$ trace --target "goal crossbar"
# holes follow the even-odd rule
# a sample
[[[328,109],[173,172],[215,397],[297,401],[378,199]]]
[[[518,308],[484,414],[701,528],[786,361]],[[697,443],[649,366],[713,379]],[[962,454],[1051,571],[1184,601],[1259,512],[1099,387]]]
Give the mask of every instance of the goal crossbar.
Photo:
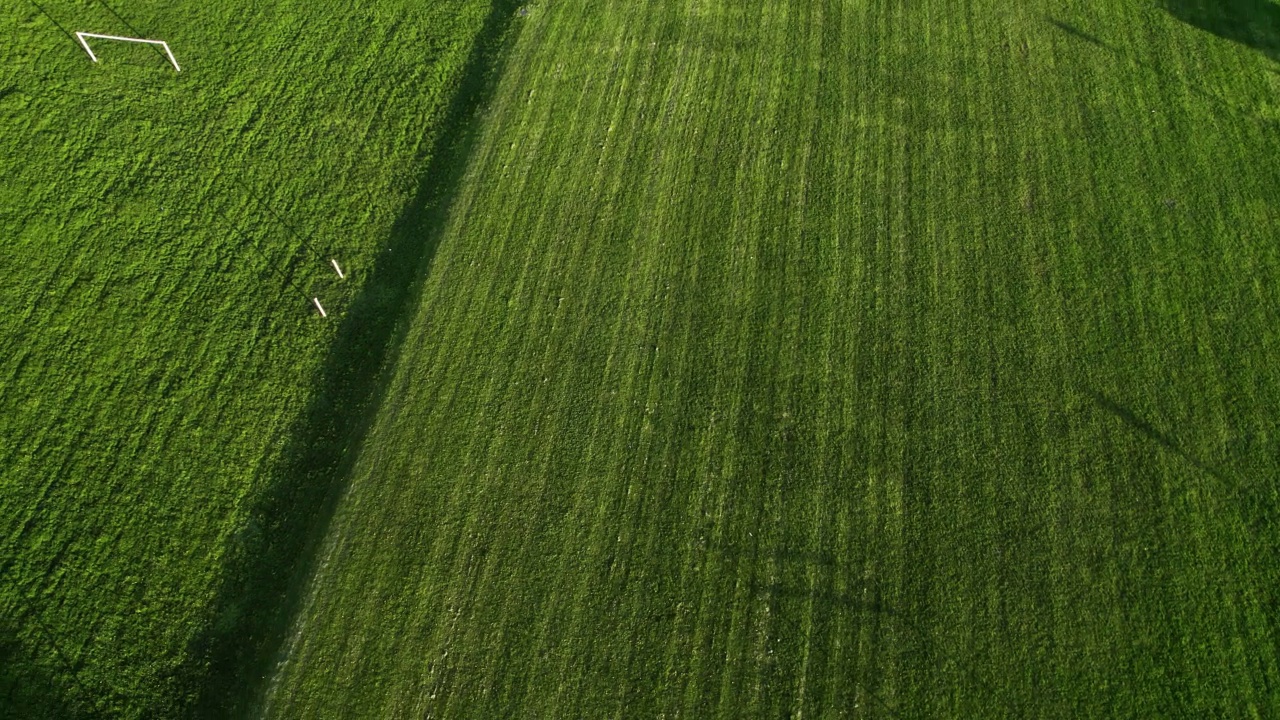
[[[91,49],[86,38],[92,38],[157,45],[161,46],[177,72],[181,71],[180,67],[166,42],[158,40],[144,39],[83,32],[76,32],[75,34],[93,62],[98,63],[98,59]]]

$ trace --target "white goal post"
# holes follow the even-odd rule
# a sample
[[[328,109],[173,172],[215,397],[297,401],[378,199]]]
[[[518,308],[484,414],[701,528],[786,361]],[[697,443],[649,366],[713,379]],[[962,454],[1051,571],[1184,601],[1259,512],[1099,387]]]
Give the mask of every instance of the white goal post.
[[[177,72],[181,70],[168,45],[165,41],[136,38],[81,32],[74,33],[94,63],[99,62],[85,38],[93,38],[129,42],[133,42],[157,45],[163,47],[165,53]]]

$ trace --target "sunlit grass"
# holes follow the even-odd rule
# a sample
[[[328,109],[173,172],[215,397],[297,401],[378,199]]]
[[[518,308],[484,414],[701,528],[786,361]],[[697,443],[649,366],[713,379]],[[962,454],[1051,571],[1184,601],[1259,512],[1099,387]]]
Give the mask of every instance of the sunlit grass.
[[[1265,54],[1142,3],[675,3],[534,3],[481,132],[382,409],[339,509],[270,702],[276,717],[1025,717],[1258,716],[1277,706],[1276,625],[1277,327],[1276,127],[1264,112],[1278,76]]]

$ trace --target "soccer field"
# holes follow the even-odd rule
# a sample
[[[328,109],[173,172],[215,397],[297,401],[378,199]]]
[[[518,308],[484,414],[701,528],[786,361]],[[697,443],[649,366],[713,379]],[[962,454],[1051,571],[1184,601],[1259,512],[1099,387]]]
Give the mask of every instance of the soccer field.
[[[1277,509],[1280,301],[1275,198],[1280,197],[1275,5],[1265,2],[1163,8],[1140,2],[774,2],[579,0],[528,5],[453,202],[389,387],[332,522],[263,706],[270,717],[1265,717],[1280,708]]]
[[[1269,717],[1280,713],[1280,10],[1273,0],[881,2],[877,0],[425,0],[135,3],[22,0],[0,9],[13,37],[0,48],[0,717],[28,718],[761,717]],[[183,71],[150,46],[94,41],[95,64],[73,36],[76,31],[164,39]]]

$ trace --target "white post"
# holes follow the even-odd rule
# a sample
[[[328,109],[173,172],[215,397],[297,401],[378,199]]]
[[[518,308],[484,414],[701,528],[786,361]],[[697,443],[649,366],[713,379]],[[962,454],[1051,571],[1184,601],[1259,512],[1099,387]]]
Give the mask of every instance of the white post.
[[[168,58],[177,72],[182,71],[166,41],[154,40],[116,36],[82,32],[75,33],[80,42],[95,64],[98,60],[90,48],[85,38],[96,38],[128,42],[133,42],[157,45],[162,46]]]
[[[312,299],[314,304],[317,308],[322,318],[327,318],[327,314],[325,310],[318,299],[314,297]]]
[[[93,62],[97,63],[98,61],[84,37],[85,34],[81,32],[76,33],[77,38],[91,58]]]
[[[329,260],[337,273],[340,279],[345,279],[345,275],[336,260],[336,259]]]
[[[171,62],[174,66],[176,72],[181,72],[181,69],[176,60],[167,43],[162,41],[160,43],[163,47]]]

